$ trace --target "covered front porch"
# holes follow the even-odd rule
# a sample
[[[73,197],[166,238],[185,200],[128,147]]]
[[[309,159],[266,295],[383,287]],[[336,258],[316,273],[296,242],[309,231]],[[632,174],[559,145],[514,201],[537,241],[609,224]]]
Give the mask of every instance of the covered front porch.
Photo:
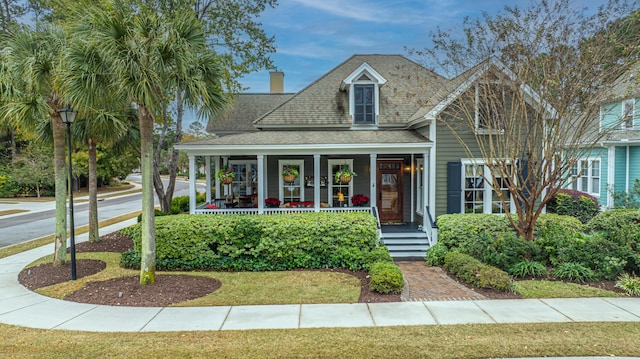
[[[368,211],[373,213],[382,224],[388,223],[401,224],[412,223],[416,232],[430,234],[433,223],[433,197],[434,171],[429,168],[433,161],[430,140],[409,131],[343,131],[339,132],[319,131],[266,131],[227,136],[204,141],[181,144],[177,148],[186,150],[189,158],[191,191],[190,214],[271,214],[297,212],[328,212]],[[206,204],[196,208],[196,171],[204,172],[206,185]],[[216,174],[223,168],[231,168],[235,173],[235,178],[226,185]],[[357,174],[347,182],[339,181],[338,171],[347,168]],[[285,168],[294,168],[297,173],[296,179],[285,178],[282,173]]]

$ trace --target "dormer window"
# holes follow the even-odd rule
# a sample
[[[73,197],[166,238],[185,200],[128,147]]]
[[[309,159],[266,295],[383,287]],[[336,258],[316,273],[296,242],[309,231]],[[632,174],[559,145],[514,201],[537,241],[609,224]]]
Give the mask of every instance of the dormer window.
[[[353,124],[362,124],[371,125],[376,123],[376,118],[374,110],[375,106],[375,84],[354,84],[354,111]]]
[[[349,113],[353,126],[363,126],[368,127],[377,125],[379,112],[379,88],[386,83],[386,80],[370,66],[365,62],[347,77],[343,81],[340,88],[344,91],[347,91],[349,96]]]

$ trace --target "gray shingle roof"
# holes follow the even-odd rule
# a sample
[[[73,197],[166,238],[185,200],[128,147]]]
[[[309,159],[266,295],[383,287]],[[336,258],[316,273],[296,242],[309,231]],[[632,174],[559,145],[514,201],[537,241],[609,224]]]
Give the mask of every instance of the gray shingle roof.
[[[402,144],[429,143],[429,140],[414,131],[404,130],[389,130],[383,131],[369,130],[355,130],[351,131],[261,131],[230,135],[211,139],[183,143],[191,147],[200,146],[259,145],[302,145],[306,144],[313,145],[330,145],[339,144],[344,145],[360,143],[375,144]]]
[[[388,81],[380,87],[380,113],[378,119],[379,127],[392,126],[400,127],[406,125],[411,117],[416,113],[447,80],[422,66],[399,55],[355,55],[350,58],[301,91],[278,107],[255,122],[256,127],[264,128],[271,127],[297,127],[301,126],[312,127],[350,127],[352,122],[349,116],[349,100],[348,93],[340,90],[341,82],[365,62]]]
[[[266,113],[272,110],[293,96],[293,94],[266,93],[268,94],[235,94],[228,109],[219,115],[210,119],[207,125],[207,131],[213,133],[220,135],[253,131],[258,130],[253,126],[252,122]]]

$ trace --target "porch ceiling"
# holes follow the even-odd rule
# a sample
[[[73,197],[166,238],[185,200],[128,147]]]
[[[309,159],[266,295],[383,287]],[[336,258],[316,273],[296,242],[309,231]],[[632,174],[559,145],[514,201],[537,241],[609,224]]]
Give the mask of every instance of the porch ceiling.
[[[390,130],[379,131],[373,130],[361,130],[339,131],[263,131],[231,135],[200,141],[182,143],[175,146],[177,149],[184,150],[191,155],[214,155],[299,154],[303,155],[316,154],[367,154],[371,153],[386,154],[400,154],[425,153],[433,145],[430,140],[413,131],[401,130],[394,131]]]

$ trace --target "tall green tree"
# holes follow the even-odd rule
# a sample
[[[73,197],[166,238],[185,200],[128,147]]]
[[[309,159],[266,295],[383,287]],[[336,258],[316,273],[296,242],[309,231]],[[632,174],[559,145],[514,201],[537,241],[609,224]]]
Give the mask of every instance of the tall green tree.
[[[4,121],[14,121],[20,127],[36,133],[39,125],[43,129],[42,122],[48,121],[54,152],[56,214],[54,236],[54,264],[66,264],[66,187],[65,152],[65,126],[60,117],[58,111],[67,105],[59,90],[59,85],[63,66],[61,53],[65,47],[66,39],[60,28],[53,26],[37,26],[36,28],[20,27],[10,31],[2,51],[2,64],[0,79],[4,103],[0,108],[0,115]]]
[[[171,100],[178,89],[184,95],[185,103],[196,109],[203,115],[209,115],[225,104],[221,88],[221,75],[215,54],[208,50],[202,24],[191,11],[178,12],[169,17],[140,8],[87,5],[70,9],[77,21],[72,27],[73,33],[86,41],[88,46],[96,48],[113,76],[112,91],[121,93],[137,107],[141,143],[140,147],[142,172],[142,253],[140,283],[144,285],[155,282],[155,235],[153,181],[153,128],[157,117],[161,115],[166,103]],[[82,93],[84,88],[71,89],[73,93]],[[79,86],[87,85],[87,82],[78,82]]]
[[[269,55],[275,51],[274,38],[267,36],[258,20],[262,12],[277,5],[277,0],[169,0],[157,1],[140,0],[140,7],[171,17],[178,12],[189,8],[197,18],[202,21],[208,44],[215,50],[220,63],[225,86],[228,93],[238,92],[241,88],[238,79],[245,74],[262,69],[273,68]],[[174,191],[179,159],[178,151],[173,148],[173,144],[181,142],[183,134],[182,126],[184,117],[185,99],[184,90],[178,86],[171,100],[165,103],[161,124],[158,128],[159,133],[154,162],[154,186],[162,211],[169,212]],[[166,188],[160,174],[160,164],[163,157],[163,149],[170,146],[167,166],[169,178]],[[169,80],[180,83],[179,74],[168,73]]]

